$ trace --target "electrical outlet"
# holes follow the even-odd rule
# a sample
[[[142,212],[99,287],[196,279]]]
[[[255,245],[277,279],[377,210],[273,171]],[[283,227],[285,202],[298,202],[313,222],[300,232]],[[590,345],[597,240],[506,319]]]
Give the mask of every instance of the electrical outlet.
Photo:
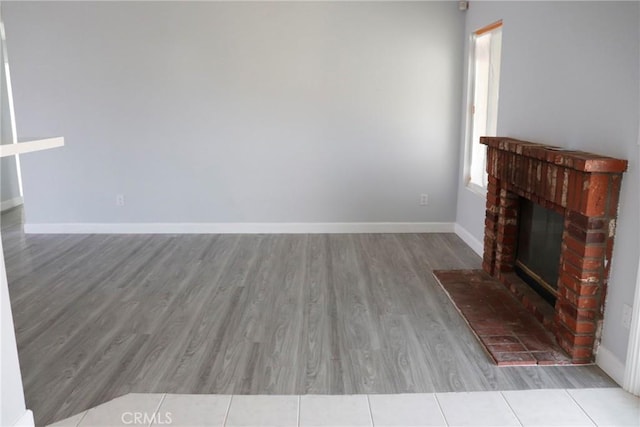
[[[623,327],[627,329],[630,329],[632,314],[632,307],[629,305],[625,304],[623,305],[621,322]]]
[[[420,200],[419,204],[422,206],[424,206],[428,205],[429,199],[429,198],[428,194],[424,194],[424,193],[420,195]]]
[[[117,194],[115,204],[120,207],[125,206],[125,198],[123,194]]]

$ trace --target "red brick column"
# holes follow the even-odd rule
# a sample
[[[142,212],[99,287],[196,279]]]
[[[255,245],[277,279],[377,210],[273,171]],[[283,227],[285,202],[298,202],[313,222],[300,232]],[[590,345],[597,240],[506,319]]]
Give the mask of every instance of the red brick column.
[[[563,236],[560,276],[558,287],[558,299],[556,305],[556,337],[559,343],[572,357],[575,363],[591,361],[593,347],[603,313],[609,267],[607,262],[610,258],[613,244],[613,231],[615,220],[608,217],[588,217],[576,212],[569,212],[565,219],[565,229]]]
[[[496,242],[495,271],[499,277],[504,273],[508,273],[513,271],[516,258],[518,227],[519,199],[518,195],[509,191],[505,188],[500,189],[499,212],[499,216],[497,225]]]
[[[491,275],[498,277],[503,273],[513,272],[517,244],[519,201],[519,196],[509,191],[505,188],[500,188],[501,181],[495,177],[489,176],[486,206],[483,269]]]
[[[497,230],[499,215],[500,198],[499,189],[499,181],[495,176],[489,175],[488,181],[486,201],[485,226],[484,242],[483,261],[482,265],[484,270],[488,273],[493,276],[495,272],[496,249],[497,243]]]

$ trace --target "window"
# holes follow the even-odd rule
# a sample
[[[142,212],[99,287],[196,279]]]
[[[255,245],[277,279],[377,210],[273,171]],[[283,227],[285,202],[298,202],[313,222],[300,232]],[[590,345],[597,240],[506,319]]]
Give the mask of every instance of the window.
[[[484,189],[487,185],[486,164],[486,147],[479,142],[481,136],[496,136],[497,123],[500,67],[502,28],[502,20],[475,31],[470,42],[471,50],[469,73],[469,100],[467,138],[467,150],[468,156],[466,181],[468,186]]]

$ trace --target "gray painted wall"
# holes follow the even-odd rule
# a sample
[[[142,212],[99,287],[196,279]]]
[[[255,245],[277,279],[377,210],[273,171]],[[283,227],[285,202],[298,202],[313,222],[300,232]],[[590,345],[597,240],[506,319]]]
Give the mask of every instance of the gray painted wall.
[[[622,362],[626,359],[628,331],[621,326],[622,305],[633,301],[639,255],[639,177],[638,170],[640,58],[640,4],[635,2],[473,2],[467,13],[466,34],[499,19],[504,20],[498,127],[498,135],[507,136],[629,159],[629,169],[623,179],[619,219],[607,300],[602,344]],[[458,191],[457,222],[479,240],[483,240],[484,198],[466,189],[460,179]]]
[[[20,197],[15,157],[9,157],[0,159],[0,201],[6,202]]]
[[[20,197],[17,168],[15,157],[0,158],[0,201],[5,202]],[[2,73],[2,78],[0,78],[0,110],[2,113],[0,116],[0,143],[5,144],[12,143],[11,123],[10,119],[8,97],[4,73]]]
[[[279,2],[143,2],[121,3],[104,2],[34,3],[6,3],[4,14],[9,37],[17,124],[23,135],[64,135],[66,147],[22,160],[26,223],[207,222],[391,222],[455,221],[461,85],[464,14],[454,2],[397,3]],[[419,207],[419,193],[430,194],[430,206]],[[125,208],[114,206],[118,192],[126,196]]]

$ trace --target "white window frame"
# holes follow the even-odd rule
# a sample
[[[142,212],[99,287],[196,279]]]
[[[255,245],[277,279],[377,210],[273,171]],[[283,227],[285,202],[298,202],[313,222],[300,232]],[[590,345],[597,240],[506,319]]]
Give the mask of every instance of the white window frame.
[[[464,181],[467,188],[482,195],[486,193],[487,180],[486,171],[486,147],[479,145],[479,136],[496,136],[499,94],[500,65],[502,30],[502,21],[497,21],[472,33],[469,42],[469,50],[466,113],[465,154]],[[485,47],[485,55],[489,54],[489,62],[478,64],[476,48],[478,39],[489,43],[487,51]],[[486,69],[480,71],[486,75],[487,83],[483,93],[478,94],[477,89],[477,69],[480,65]],[[477,94],[482,98],[478,107],[475,106]],[[479,123],[477,117],[481,118]]]

